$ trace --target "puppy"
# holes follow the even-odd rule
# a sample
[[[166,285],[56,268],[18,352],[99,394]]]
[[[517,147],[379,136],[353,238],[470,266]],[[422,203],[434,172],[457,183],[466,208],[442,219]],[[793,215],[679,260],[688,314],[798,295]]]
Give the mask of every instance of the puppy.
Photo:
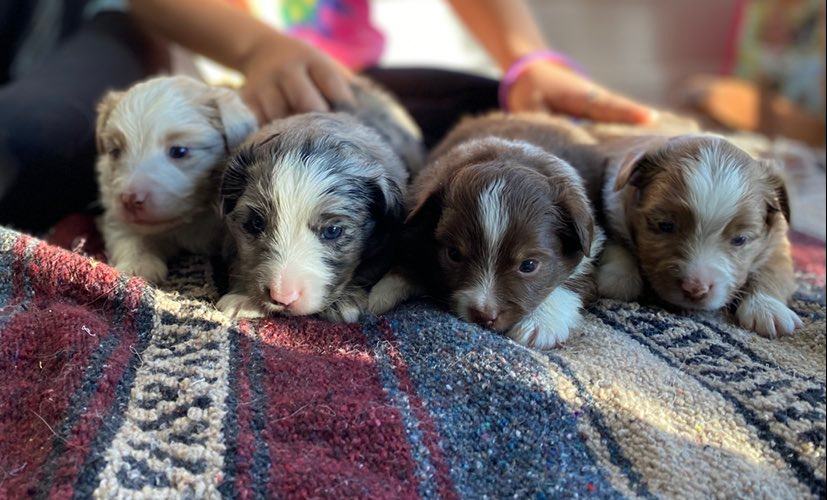
[[[592,256],[599,254],[603,240],[602,231],[596,227],[583,182],[569,163],[555,154],[568,151],[569,145],[591,139],[564,121],[541,115],[509,116],[497,114],[463,121],[435,151],[414,185],[413,207],[407,219],[401,248],[408,251],[402,266],[389,273],[371,290],[370,312],[381,314],[413,295],[425,292],[448,303],[457,316],[500,332],[525,345],[540,349],[564,341],[579,321],[581,307],[594,296]]]
[[[230,152],[256,128],[256,120],[235,92],[229,89],[212,87],[190,78],[178,76],[154,78],[136,85],[124,92],[109,92],[99,104],[96,130],[98,151],[97,172],[101,203],[104,209],[100,225],[110,263],[122,272],[156,282],[163,280],[167,273],[166,259],[182,249],[197,253],[212,253],[220,248],[221,224],[215,204],[220,171]]]
[[[222,209],[231,240],[229,248],[231,289],[217,304],[218,309],[233,317],[258,317],[270,314],[303,315],[317,314],[334,321],[352,322],[357,320],[367,305],[367,289],[388,269],[393,237],[401,225],[404,209],[404,194],[410,169],[418,170],[422,154],[415,125],[391,98],[363,80],[354,83],[358,106],[349,112],[305,114],[273,122],[249,139],[229,165],[221,184]]]
[[[686,309],[716,310],[731,304],[736,305],[735,314],[741,326],[767,337],[789,334],[803,323],[786,304],[795,289],[792,261],[787,233],[790,211],[785,183],[772,164],[757,160],[722,138],[710,135],[692,134],[670,138],[654,136],[621,140],[602,146],[608,159],[603,196],[608,229],[618,243],[607,246],[600,264],[598,286],[601,295],[624,300],[634,299],[643,291],[644,281],[665,301]]]

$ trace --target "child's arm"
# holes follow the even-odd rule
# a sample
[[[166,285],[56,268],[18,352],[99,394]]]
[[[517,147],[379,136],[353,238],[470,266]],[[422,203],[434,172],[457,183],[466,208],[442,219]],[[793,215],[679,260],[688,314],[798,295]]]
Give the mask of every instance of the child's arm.
[[[291,113],[329,110],[329,102],[353,102],[353,96],[347,83],[351,74],[327,55],[305,43],[280,33],[244,12],[227,4],[221,0],[130,0],[132,12],[139,22],[166,38],[244,74],[246,81],[242,96],[253,109],[262,123]]]
[[[511,88],[507,97],[509,108],[516,111],[546,110],[560,112],[602,121],[641,123],[649,121],[653,115],[652,110],[608,90],[556,62],[541,59],[532,63],[524,70]],[[546,43],[526,4],[521,0],[448,0],[468,28],[472,31],[503,71],[507,71],[520,57],[548,48]]]

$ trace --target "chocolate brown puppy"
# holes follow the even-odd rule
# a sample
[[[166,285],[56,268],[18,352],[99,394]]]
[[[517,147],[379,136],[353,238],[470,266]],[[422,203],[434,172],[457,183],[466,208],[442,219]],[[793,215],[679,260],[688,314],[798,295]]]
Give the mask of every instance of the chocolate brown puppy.
[[[415,182],[401,248],[406,250],[402,265],[382,279],[370,293],[370,310],[380,314],[413,295],[424,292],[446,301],[457,316],[504,333],[522,344],[539,348],[551,346],[566,339],[580,320],[580,309],[595,293],[592,277],[592,256],[599,253],[604,236],[596,226],[582,180],[568,162],[554,154],[569,144],[590,139],[563,121],[538,115],[510,116],[495,114],[462,122],[433,153],[426,167]]]

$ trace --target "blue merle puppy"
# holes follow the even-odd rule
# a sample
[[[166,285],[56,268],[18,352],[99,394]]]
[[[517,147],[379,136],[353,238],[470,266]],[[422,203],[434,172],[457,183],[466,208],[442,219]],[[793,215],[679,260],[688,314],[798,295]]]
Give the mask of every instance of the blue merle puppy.
[[[231,317],[258,317],[272,314],[301,315],[317,314],[333,321],[355,322],[367,306],[367,290],[388,268],[395,233],[401,225],[404,212],[404,194],[410,171],[415,171],[423,161],[418,131],[406,114],[390,97],[361,80],[356,81],[358,108],[335,113],[311,113],[274,121],[247,140],[228,166],[221,184],[222,213],[229,233],[230,291],[219,300],[217,307]]]

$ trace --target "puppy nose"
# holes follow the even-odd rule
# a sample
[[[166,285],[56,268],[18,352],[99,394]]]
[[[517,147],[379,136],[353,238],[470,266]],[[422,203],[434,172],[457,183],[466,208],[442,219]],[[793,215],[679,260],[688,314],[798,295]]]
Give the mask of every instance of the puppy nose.
[[[125,210],[131,213],[136,213],[142,211],[149,195],[145,193],[128,192],[120,194],[120,200]]]
[[[682,282],[681,287],[686,298],[695,301],[699,301],[704,299],[707,297],[714,286],[714,283],[708,280],[704,280],[696,278],[687,278]]]
[[[498,317],[498,311],[490,307],[484,307],[482,308],[474,308],[470,309],[470,316],[473,322],[488,328],[492,328]]]
[[[301,293],[298,289],[294,288],[275,287],[271,286],[269,289],[269,295],[272,301],[277,304],[282,306],[287,307],[296,302],[301,297]]]

